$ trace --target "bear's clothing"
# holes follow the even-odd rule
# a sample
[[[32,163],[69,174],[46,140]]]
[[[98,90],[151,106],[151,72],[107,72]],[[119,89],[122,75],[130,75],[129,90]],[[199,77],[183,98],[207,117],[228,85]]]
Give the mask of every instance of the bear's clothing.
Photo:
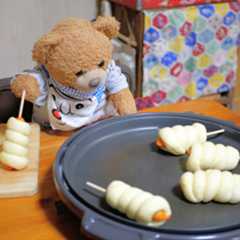
[[[22,74],[30,74],[37,80],[41,94],[36,100],[34,104],[33,121],[37,122],[41,125],[45,126],[49,124],[54,129],[58,129],[66,131],[75,129],[96,121],[99,119],[117,115],[117,112],[114,107],[113,104],[106,99],[109,94],[117,93],[123,89],[128,88],[128,84],[125,77],[122,73],[120,68],[116,65],[113,59],[108,66],[105,84],[98,86],[93,92],[84,92],[62,85],[50,77],[44,66],[38,66],[31,70],[25,70]]]

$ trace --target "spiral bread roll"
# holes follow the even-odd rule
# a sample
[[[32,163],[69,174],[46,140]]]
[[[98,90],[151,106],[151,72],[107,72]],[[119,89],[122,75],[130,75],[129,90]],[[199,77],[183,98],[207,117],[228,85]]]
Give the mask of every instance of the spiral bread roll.
[[[186,199],[194,203],[214,201],[224,203],[232,203],[232,204],[240,202],[240,175],[234,174],[228,171],[213,170],[209,170],[205,171],[199,170],[194,173],[188,172],[184,173],[181,177],[180,184],[182,191]]]
[[[201,143],[206,141],[207,137],[207,131],[204,125],[199,123],[195,123],[191,125],[181,126],[183,125],[176,125],[172,127],[166,127],[159,129],[158,134],[158,138],[156,142],[157,146],[164,150],[169,152],[175,155],[180,155],[185,154],[188,149],[195,143]]]
[[[15,132],[20,133],[25,136],[29,136],[30,132],[31,132],[31,128],[29,124],[23,120],[12,117],[10,118],[9,119],[7,123],[7,129],[13,130]]]
[[[199,170],[213,169],[226,170],[232,170],[238,165],[240,156],[239,151],[235,148],[231,146],[225,146],[221,144],[215,144],[211,142],[207,142],[194,144],[189,151],[190,153],[186,163],[186,167],[188,171],[192,171],[193,172]]]
[[[157,196],[150,193],[144,191],[138,188],[133,187],[121,181],[112,181],[108,187],[106,193],[106,200],[109,205],[113,208],[118,210],[122,213],[126,214],[129,218],[137,221],[137,222],[145,224],[151,226],[159,226],[169,219],[171,215],[171,209],[167,200],[160,196]]]
[[[3,143],[2,149],[3,149],[1,153],[0,154],[0,161],[5,165],[18,170],[22,169],[26,167],[29,161],[27,156],[28,154],[29,134],[30,136],[31,129],[30,125],[22,120],[12,117],[8,120],[7,125],[7,129],[5,133],[5,139]]]

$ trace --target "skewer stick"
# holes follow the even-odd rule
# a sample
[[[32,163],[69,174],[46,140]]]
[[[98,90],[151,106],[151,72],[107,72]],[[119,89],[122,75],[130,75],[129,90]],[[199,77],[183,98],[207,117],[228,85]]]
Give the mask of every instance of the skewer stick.
[[[106,189],[102,188],[102,187],[95,184],[91,182],[86,182],[86,185],[100,192],[105,193],[106,193]]]
[[[25,97],[26,93],[26,92],[27,91],[23,90],[21,98],[21,101],[18,115],[18,119],[21,119],[22,117],[23,110]]]
[[[208,131],[207,136],[211,136],[217,134],[222,133],[226,130],[222,129],[220,129],[215,131],[209,132]]]

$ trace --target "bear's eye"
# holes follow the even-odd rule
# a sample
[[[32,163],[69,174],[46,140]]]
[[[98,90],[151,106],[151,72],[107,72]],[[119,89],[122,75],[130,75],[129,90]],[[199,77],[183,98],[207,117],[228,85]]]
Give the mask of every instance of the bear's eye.
[[[102,61],[98,64],[98,67],[103,67],[105,63],[106,62]]]
[[[53,93],[52,96],[52,97],[54,101],[56,101],[56,97]]]
[[[81,70],[75,74],[77,75],[75,76],[79,77],[84,74],[84,71]]]
[[[78,105],[77,103],[75,107],[77,108],[75,109],[80,109],[84,107],[84,105],[80,103]]]

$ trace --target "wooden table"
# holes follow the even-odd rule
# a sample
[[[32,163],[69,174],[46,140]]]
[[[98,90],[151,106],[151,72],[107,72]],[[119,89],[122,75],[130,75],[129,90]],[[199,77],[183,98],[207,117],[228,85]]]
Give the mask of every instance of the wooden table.
[[[49,239],[53,240],[70,239],[88,239],[84,237],[80,237],[79,230],[79,220],[70,213],[60,202],[53,184],[52,175],[52,164],[55,158],[56,153],[61,145],[67,138],[66,134],[61,136],[54,136],[41,132],[41,139],[40,158],[41,160],[39,178],[39,193],[31,197],[10,199],[0,199],[0,240],[6,240],[31,239],[38,240]],[[189,111],[232,121],[240,125],[240,117],[218,103],[213,101],[199,100],[163,106],[153,109],[148,109],[149,112],[184,112]]]

